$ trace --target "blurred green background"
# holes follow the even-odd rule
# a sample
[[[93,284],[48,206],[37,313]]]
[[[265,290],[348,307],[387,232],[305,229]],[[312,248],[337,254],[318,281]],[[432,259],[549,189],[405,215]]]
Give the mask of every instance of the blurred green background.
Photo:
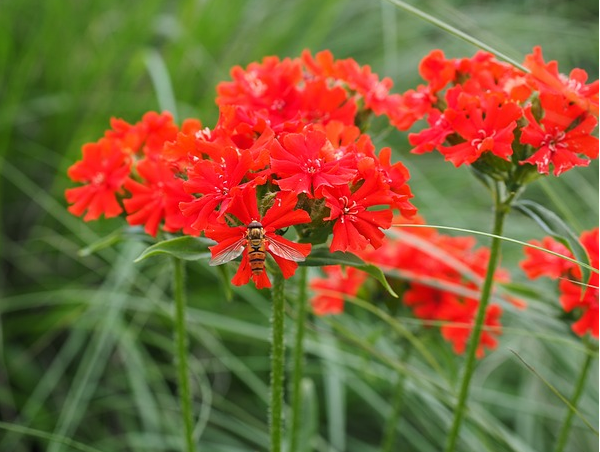
[[[34,429],[25,435],[0,426],[0,451],[70,450],[70,446],[34,436],[41,430],[107,451],[177,451],[179,429],[171,345],[170,265],[167,259],[132,264],[145,245],[140,239],[121,243],[85,257],[78,251],[123,226],[122,218],[87,224],[67,213],[63,193],[71,185],[65,170],[80,157],[81,144],[100,138],[113,115],[134,123],[148,110],[172,109],[178,121],[194,116],[211,128],[216,121],[215,88],[233,65],[244,65],[268,55],[297,57],[303,49],[330,49],[337,58],[352,58],[393,79],[398,92],[418,85],[418,61],[435,47],[452,57],[471,56],[477,49],[386,2],[371,0],[260,0],[132,1],[2,0],[0,8],[0,416],[4,422]],[[560,314],[553,283],[526,282],[516,265],[523,252],[514,245],[504,245],[503,266],[510,269],[514,279],[533,288],[529,310],[521,312],[505,306],[505,332],[498,350],[481,363],[474,378],[472,411],[463,436],[465,450],[545,451],[550,447],[566,407],[509,352],[512,348],[568,396],[584,354],[580,341],[571,335],[567,324],[556,319]],[[266,407],[268,364],[268,294],[245,287],[235,290],[233,301],[227,301],[214,270],[201,261],[188,266],[189,314],[198,438],[206,451],[264,450],[267,436]],[[306,450],[377,451],[397,375],[395,367],[406,347],[381,320],[350,306],[346,315],[331,319],[311,319],[305,384]],[[593,80],[598,79],[598,3],[594,0],[436,1],[417,2],[419,7],[521,62],[534,45],[541,45],[547,60],[557,60],[562,73],[581,66]],[[415,204],[428,223],[489,231],[491,218],[489,197],[465,168],[455,169],[438,155],[410,156],[405,133],[374,129],[378,146],[391,145],[410,171]],[[444,366],[445,375],[437,375],[416,356],[411,357],[398,443],[407,451],[439,451],[450,418],[448,386],[455,383],[461,362],[432,329],[420,338]],[[550,177],[531,185],[525,195],[556,211],[577,233],[598,225],[598,161],[585,168],[575,169],[558,178]],[[598,438],[576,418],[567,451],[598,450]],[[581,402],[581,413],[598,426],[597,361]],[[513,213],[504,234],[524,241],[544,234],[533,222]],[[406,311],[395,320],[411,325]]]

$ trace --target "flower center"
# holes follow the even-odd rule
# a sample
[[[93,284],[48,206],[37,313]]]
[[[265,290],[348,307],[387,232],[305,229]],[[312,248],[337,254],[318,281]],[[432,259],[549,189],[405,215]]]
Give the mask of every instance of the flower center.
[[[553,154],[560,148],[566,148],[567,144],[563,142],[566,135],[564,131],[560,131],[555,134],[546,134],[542,142],[542,146],[548,147]]]
[[[91,183],[95,185],[101,185],[105,182],[106,178],[104,173],[98,173],[91,179]]]
[[[566,88],[573,91],[577,93],[582,89],[583,85],[582,83],[575,79],[569,78],[561,73],[562,77],[559,77],[564,84]]]
[[[493,132],[491,136],[488,137],[486,131],[482,129],[478,130],[478,137],[471,140],[470,145],[479,151],[485,140],[494,136],[495,132]]]
[[[252,95],[256,97],[260,97],[266,92],[267,88],[266,84],[263,83],[257,76],[256,72],[250,72],[245,74],[244,78],[247,83]]]
[[[436,121],[434,124],[434,127],[439,128],[448,128],[448,122],[444,115],[441,115]]]
[[[321,159],[316,158],[318,159],[308,159],[305,163],[303,168],[305,173],[312,174],[319,172],[322,170],[322,163]]]
[[[271,107],[272,110],[276,110],[278,111],[283,110],[286,104],[284,100],[280,99],[277,99],[272,102]]]
[[[218,182],[219,180],[220,185],[216,185],[214,188],[216,194],[224,195],[228,194],[230,190],[229,186],[229,182],[228,180],[224,178],[223,174],[218,174],[217,176]]]
[[[347,215],[350,221],[354,221],[356,220],[355,216],[358,214],[360,210],[358,204],[354,201],[350,201],[347,196],[342,196],[339,200],[343,206],[342,210],[342,214],[340,220],[343,224]]]
[[[380,82],[378,83],[377,83],[373,92],[373,96],[376,100],[380,100],[380,101],[384,100],[387,96],[389,91],[388,92],[388,88],[382,83]]]
[[[200,130],[199,130],[195,133],[195,137],[197,140],[206,141],[210,141],[211,137],[211,132],[209,128],[205,127],[204,129]]]

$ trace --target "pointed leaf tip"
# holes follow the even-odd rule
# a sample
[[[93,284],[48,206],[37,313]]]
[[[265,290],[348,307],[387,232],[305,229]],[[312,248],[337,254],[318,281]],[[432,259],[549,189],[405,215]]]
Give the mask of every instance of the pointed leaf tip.
[[[398,296],[389,284],[383,272],[379,267],[367,263],[357,256],[351,253],[347,253],[338,251],[332,252],[325,248],[313,248],[312,253],[302,262],[298,264],[302,266],[309,266],[318,267],[330,265],[343,265],[356,268],[365,272],[380,282],[383,286],[393,297],[398,298]]]
[[[211,254],[208,247],[216,243],[212,240],[200,237],[184,236],[162,241],[155,244],[145,249],[133,262],[139,262],[147,258],[158,255],[164,254],[176,257],[185,260],[192,261],[209,258]]]

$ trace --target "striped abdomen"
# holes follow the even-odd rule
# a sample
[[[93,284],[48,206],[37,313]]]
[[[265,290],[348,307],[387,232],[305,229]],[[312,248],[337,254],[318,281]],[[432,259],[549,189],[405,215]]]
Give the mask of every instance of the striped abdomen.
[[[247,234],[247,245],[248,257],[252,273],[255,275],[259,275],[264,271],[266,255],[265,240],[265,234],[261,223],[253,221],[248,225]]]

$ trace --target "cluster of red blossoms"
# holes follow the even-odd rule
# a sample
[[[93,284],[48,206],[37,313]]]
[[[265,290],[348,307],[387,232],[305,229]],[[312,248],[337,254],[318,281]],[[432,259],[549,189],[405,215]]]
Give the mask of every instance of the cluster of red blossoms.
[[[435,50],[422,60],[419,67],[420,76],[429,83],[403,94],[403,106],[409,106],[413,122],[426,116],[429,127],[418,133],[409,134],[409,141],[414,146],[413,153],[419,154],[437,149],[445,158],[456,166],[487,162],[493,157],[509,162],[517,167],[536,165],[538,174],[548,174],[552,164],[555,177],[575,166],[588,166],[590,159],[598,158],[598,138],[591,135],[597,124],[598,112],[598,81],[588,84],[586,71],[574,68],[568,76],[559,73],[556,61],[544,62],[541,48],[535,47],[532,54],[527,55],[523,64],[530,72],[526,73],[511,65],[496,60],[492,54],[480,51],[471,58],[447,59],[440,50]],[[497,161],[492,166],[502,168],[502,161]],[[408,116],[403,124],[412,124]]]
[[[407,184],[409,173],[401,163],[392,163],[389,147],[377,152],[369,136],[360,131],[361,120],[370,114],[387,115],[393,124],[399,125],[402,99],[398,94],[389,94],[391,79],[380,80],[367,66],[360,67],[353,59],[335,60],[329,51],[313,56],[307,51],[298,59],[268,57],[245,68],[235,67],[231,70],[232,81],[218,84],[216,101],[220,111],[219,120],[213,129],[204,128],[199,120],[189,119],[179,128],[168,113],[148,113],[135,125],[116,118],[111,121],[111,127],[99,141],[83,145],[83,158],[68,169],[68,176],[83,185],[66,190],[69,211],[87,220],[118,216],[124,211],[129,225],[142,225],[148,234],[156,236],[159,230],[196,236],[202,234],[219,242],[211,249],[214,265],[242,256],[242,261],[232,283],[240,285],[253,280],[258,288],[271,286],[264,267],[253,265],[249,257],[250,225],[259,231],[252,248],[264,262],[265,252],[272,255],[286,278],[294,274],[298,264],[310,253],[311,243],[323,242],[333,233],[329,250],[354,251],[380,247],[395,211],[408,218],[417,211],[408,200],[413,197]],[[293,242],[281,235],[293,225],[302,244]]]
[[[378,251],[363,251],[358,254],[366,261],[382,268],[393,285],[397,286],[403,304],[411,309],[415,316],[427,322],[442,322],[441,333],[444,339],[452,343],[454,351],[459,355],[465,351],[479,303],[479,288],[485,274],[489,257],[489,248],[475,248],[476,243],[474,237],[454,237],[442,234],[432,228],[393,228],[390,237]],[[355,268],[342,268],[338,265],[323,268],[326,277],[311,280],[311,287],[315,293],[312,302],[314,312],[319,315],[342,313],[344,305],[344,298],[356,296],[367,278],[365,273]],[[500,318],[503,308],[493,303],[488,306],[485,316],[484,327],[477,353],[477,357],[483,357],[485,348],[492,349],[497,346],[497,336],[501,334]],[[501,269],[496,272],[495,279],[499,282],[508,282],[508,273]],[[423,223],[417,216],[414,223]]]
[[[558,288],[560,293],[559,301],[565,312],[579,311],[581,315],[578,321],[572,324],[572,329],[577,335],[582,336],[589,332],[597,340],[599,336],[599,274],[592,271],[589,281],[582,281],[582,273],[580,267],[572,262],[557,256],[529,247],[524,249],[527,258],[520,265],[529,278],[533,279],[544,276],[554,279],[560,279]],[[597,270],[599,269],[599,230],[596,228],[589,231],[583,232],[580,237],[580,241],[588,255],[591,266]],[[573,259],[574,257],[567,247],[550,237],[545,237],[541,241],[534,240],[529,243]]]

